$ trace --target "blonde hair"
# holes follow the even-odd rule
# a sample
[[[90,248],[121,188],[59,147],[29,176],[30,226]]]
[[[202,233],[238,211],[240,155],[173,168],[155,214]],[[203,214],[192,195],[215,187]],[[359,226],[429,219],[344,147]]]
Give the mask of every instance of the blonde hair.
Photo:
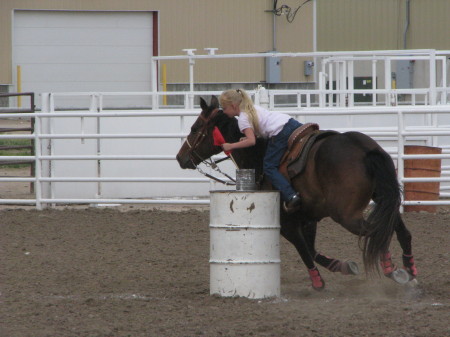
[[[223,106],[229,104],[239,104],[240,110],[246,113],[248,117],[250,123],[256,135],[260,135],[259,128],[259,122],[257,113],[253,103],[249,95],[242,89],[231,89],[225,91],[220,95],[219,100],[220,105]]]

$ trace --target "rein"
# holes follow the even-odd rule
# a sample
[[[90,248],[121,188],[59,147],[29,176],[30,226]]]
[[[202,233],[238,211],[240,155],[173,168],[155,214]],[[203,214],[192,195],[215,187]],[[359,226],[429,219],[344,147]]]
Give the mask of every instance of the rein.
[[[215,162],[211,156],[209,160],[203,158],[195,151],[198,146],[208,134],[207,130],[209,122],[214,118],[217,113],[218,113],[219,109],[217,108],[212,112],[208,118],[206,118],[201,115],[199,116],[204,122],[204,124],[196,136],[194,140],[191,144],[188,138],[186,138],[186,143],[190,149],[189,154],[192,162],[195,162],[191,159],[195,156],[204,164],[220,174],[221,174],[231,180],[232,182],[225,181],[219,178],[213,176],[202,170],[199,166],[194,164],[198,172],[207,177],[221,183],[229,186],[232,185],[236,185],[236,180],[231,177],[227,174],[221,171],[217,164],[223,161],[231,158],[231,155],[221,159]]]

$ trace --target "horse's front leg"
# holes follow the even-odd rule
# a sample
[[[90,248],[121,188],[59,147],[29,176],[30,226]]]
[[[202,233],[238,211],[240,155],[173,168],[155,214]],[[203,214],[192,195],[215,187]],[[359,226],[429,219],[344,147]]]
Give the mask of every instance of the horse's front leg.
[[[305,239],[298,226],[290,223],[286,224],[281,223],[281,235],[285,238],[295,246],[303,262],[308,269],[308,272],[312,283],[312,287],[316,290],[322,290],[325,286],[325,282],[321,276],[319,271],[315,265],[313,257],[310,252],[307,244]]]
[[[355,275],[359,274],[359,269],[357,263],[350,261],[343,261],[333,258],[327,256],[320,253],[316,251],[315,244],[316,235],[317,227],[317,221],[311,221],[303,225],[302,231],[307,243],[311,253],[314,257],[314,261],[325,268],[332,272],[340,272],[345,275]]]

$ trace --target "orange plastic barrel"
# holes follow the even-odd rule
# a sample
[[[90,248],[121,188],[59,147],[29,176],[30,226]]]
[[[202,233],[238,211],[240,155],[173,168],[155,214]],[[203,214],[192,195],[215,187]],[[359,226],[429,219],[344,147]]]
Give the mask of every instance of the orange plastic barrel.
[[[441,177],[441,159],[409,159],[404,161],[404,177]],[[404,184],[405,200],[438,200],[439,198],[440,182],[409,182]],[[410,146],[405,146],[404,151],[405,154],[442,154],[442,149],[437,147],[419,146],[412,145]],[[437,207],[434,205],[407,205],[403,208],[407,212],[415,212],[424,211],[433,213],[436,212]]]

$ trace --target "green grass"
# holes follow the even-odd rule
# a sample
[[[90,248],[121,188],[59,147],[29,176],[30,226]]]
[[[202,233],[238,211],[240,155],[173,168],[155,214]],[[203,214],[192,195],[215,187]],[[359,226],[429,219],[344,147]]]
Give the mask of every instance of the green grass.
[[[7,146],[31,146],[31,140],[27,139],[0,139],[0,147]],[[31,156],[32,154],[31,149],[7,149],[9,150],[0,149],[0,156]],[[28,166],[31,164],[1,164],[0,167],[5,168],[19,168]],[[1,157],[0,160],[1,162]]]

